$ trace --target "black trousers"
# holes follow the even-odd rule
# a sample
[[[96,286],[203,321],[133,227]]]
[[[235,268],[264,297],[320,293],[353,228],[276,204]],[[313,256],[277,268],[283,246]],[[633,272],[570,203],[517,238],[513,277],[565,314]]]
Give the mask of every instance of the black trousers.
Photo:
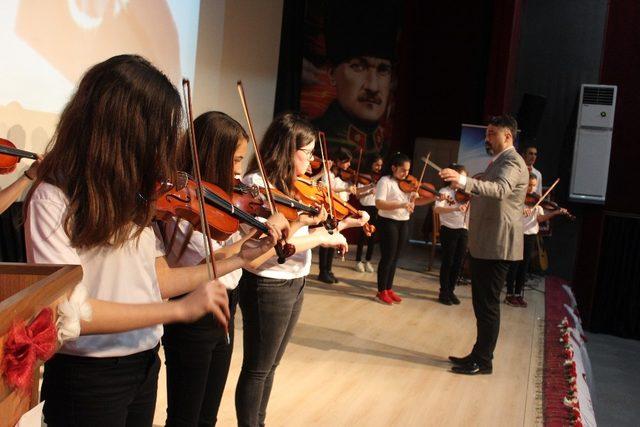
[[[51,427],[65,426],[110,427],[152,427],[156,402],[158,374],[160,366],[157,348],[126,356],[98,358],[57,354],[45,363],[41,397],[45,402],[43,411],[46,424]]]
[[[231,343],[227,345],[224,331],[210,313],[192,324],[175,324],[165,325],[165,331],[162,341],[165,351],[167,379],[167,415],[166,426],[212,426],[216,424],[219,407],[226,382],[233,350],[234,334],[234,318],[238,297],[238,288],[228,291],[230,314],[229,332]]]
[[[319,247],[319,271],[321,275],[323,274],[332,273],[332,268],[333,260],[335,257],[335,248],[331,248]]]
[[[507,277],[507,294],[514,295],[523,295],[523,291],[526,278],[526,274],[529,268],[533,251],[536,241],[536,234],[532,235],[524,235],[524,247],[523,260],[514,262],[511,265]]]
[[[488,260],[471,257],[472,291],[472,302],[477,324],[477,338],[472,353],[479,362],[486,365],[491,365],[498,337],[500,325],[500,296],[511,262],[502,260]]]
[[[392,288],[398,259],[402,249],[408,237],[408,225],[409,221],[399,221],[379,216],[378,221],[381,245],[380,244],[381,258],[378,267],[377,279],[378,291],[381,292]]]
[[[301,312],[304,296],[305,277],[288,280],[264,278],[244,270],[240,285],[239,302],[242,311],[243,327],[243,363],[235,394],[237,422],[239,427],[265,426],[266,412],[276,370],[283,356]]]
[[[376,239],[377,237],[375,232],[371,236],[367,236],[363,231],[359,240],[358,240],[356,256],[356,262],[360,262],[362,259],[362,255],[365,243],[367,245],[367,249],[365,257],[366,262],[372,259]],[[377,227],[377,210],[375,206],[363,206],[363,210],[364,210],[369,214],[370,218],[369,223]]]
[[[440,270],[440,293],[443,294],[453,293],[458,280],[462,266],[462,264],[467,247],[468,237],[468,230],[463,228],[457,229],[449,228],[445,226],[441,226],[440,231],[440,238],[442,249],[442,258]]]

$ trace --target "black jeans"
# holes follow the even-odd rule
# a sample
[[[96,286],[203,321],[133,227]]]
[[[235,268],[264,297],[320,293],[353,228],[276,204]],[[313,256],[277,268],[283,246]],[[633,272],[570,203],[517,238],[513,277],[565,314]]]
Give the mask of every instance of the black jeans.
[[[398,258],[403,247],[408,237],[408,225],[409,221],[399,221],[379,216],[378,221],[381,245],[380,244],[381,258],[378,267],[377,279],[378,291],[381,292],[392,288]]]
[[[228,292],[231,316],[229,327],[231,343],[227,345],[224,331],[210,313],[192,324],[175,324],[165,325],[165,331],[162,341],[165,350],[167,381],[167,426],[212,426],[216,424],[219,407],[226,382],[233,350],[234,328],[234,317],[237,304],[238,288]]]
[[[463,228],[457,229],[449,228],[445,226],[441,226],[440,231],[440,238],[442,249],[442,258],[440,270],[440,293],[443,294],[453,293],[459,277],[465,253],[467,248],[468,236],[468,230]]]
[[[332,272],[332,268],[333,260],[335,257],[335,248],[331,248],[319,247],[319,271],[320,275],[327,274]]]
[[[109,427],[126,427],[152,426],[156,401],[158,373],[160,368],[157,346],[156,348],[127,356],[98,358],[56,354],[53,358],[46,362],[40,399],[45,401],[43,412],[46,424],[51,427],[66,426]]]
[[[287,280],[263,278],[244,270],[240,283],[239,302],[242,311],[244,352],[241,372],[236,389],[236,413],[239,427],[264,426],[269,398],[273,383],[275,371],[281,360],[299,317],[303,302],[305,277]]]
[[[511,265],[507,277],[507,294],[523,296],[523,291],[526,278],[526,274],[529,269],[531,258],[536,241],[536,234],[532,235],[524,235],[524,247],[523,260],[514,262]]]
[[[366,262],[372,259],[376,239],[377,237],[375,232],[371,236],[367,236],[363,231],[357,244],[356,262],[360,262],[362,259],[362,255],[365,243],[367,245],[367,249],[365,257]],[[369,223],[377,227],[377,210],[375,206],[363,206],[362,208],[369,214],[370,218]]]
[[[471,257],[472,291],[472,301],[477,324],[477,338],[471,354],[481,363],[490,367],[498,337],[500,324],[500,295],[511,261],[497,260],[488,260]]]

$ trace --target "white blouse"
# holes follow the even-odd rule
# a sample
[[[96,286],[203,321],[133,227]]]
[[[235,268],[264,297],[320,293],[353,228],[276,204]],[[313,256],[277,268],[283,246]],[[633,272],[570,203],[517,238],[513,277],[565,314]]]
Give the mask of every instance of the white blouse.
[[[307,276],[310,272],[312,255],[312,251],[310,249],[297,253],[286,259],[285,263],[281,264],[277,264],[277,257],[272,257],[257,268],[245,268],[250,272],[259,276],[268,278],[288,280]],[[243,177],[242,182],[248,185],[255,185],[259,187],[264,187],[264,181],[259,173],[250,173]],[[303,226],[296,231],[292,237],[303,236],[310,234],[307,226]]]
[[[98,247],[86,250],[79,250],[72,247],[63,226],[68,203],[66,196],[58,187],[42,182],[34,192],[28,207],[28,212],[25,223],[25,237],[28,262],[35,263],[81,265],[83,270],[82,284],[87,288],[90,298],[113,302],[138,304],[162,302],[155,266],[156,258],[165,255],[162,243],[151,227],[144,228],[138,239],[132,239],[119,247]],[[65,342],[60,352],[65,354],[96,357],[124,356],[151,349],[158,345],[163,332],[162,324],[121,333],[80,336],[76,341]]]
[[[410,193],[406,193],[401,190],[398,184],[398,181],[390,176],[382,176],[378,182],[376,188],[376,200],[380,200],[390,202],[400,202],[407,203],[411,201],[410,197]],[[401,221],[406,221],[410,219],[410,212],[405,208],[398,208],[390,210],[378,209],[378,215],[385,218]]]

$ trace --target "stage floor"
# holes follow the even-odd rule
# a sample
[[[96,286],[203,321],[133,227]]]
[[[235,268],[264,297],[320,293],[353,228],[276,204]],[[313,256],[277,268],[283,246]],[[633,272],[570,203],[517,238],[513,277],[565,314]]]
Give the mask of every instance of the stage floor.
[[[467,355],[475,339],[475,323],[470,296],[470,286],[460,286],[456,292],[463,303],[457,307],[438,304],[438,272],[426,273],[426,249],[409,245],[402,267],[414,269],[398,269],[394,289],[405,299],[400,305],[388,306],[375,302],[375,273],[359,273],[353,269],[354,261],[334,261],[334,274],[342,280],[333,286],[308,279],[301,317],[276,375],[267,415],[268,426],[524,426],[539,425],[540,379],[544,309],[544,294],[538,291],[527,291],[528,309],[502,306],[502,323],[492,374],[470,377],[449,373],[448,355]],[[230,371],[218,418],[218,426],[235,426],[234,392],[242,360],[242,323],[239,309],[236,319],[236,342]],[[160,377],[155,424],[164,426],[166,405],[164,365]],[[315,252],[311,278],[318,274]]]

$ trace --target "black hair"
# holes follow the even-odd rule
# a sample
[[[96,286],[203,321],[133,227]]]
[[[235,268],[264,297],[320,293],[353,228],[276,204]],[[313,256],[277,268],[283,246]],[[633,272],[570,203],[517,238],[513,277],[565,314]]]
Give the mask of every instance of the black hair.
[[[402,165],[406,162],[411,162],[410,158],[405,154],[400,152],[396,152],[389,157],[389,159],[384,162],[383,170],[382,175],[392,175],[392,167],[395,166],[397,167]]]
[[[510,130],[514,142],[517,134],[518,127],[516,119],[512,116],[508,114],[504,114],[499,116],[494,116],[489,119],[488,124],[491,125],[502,128],[506,128]]]

